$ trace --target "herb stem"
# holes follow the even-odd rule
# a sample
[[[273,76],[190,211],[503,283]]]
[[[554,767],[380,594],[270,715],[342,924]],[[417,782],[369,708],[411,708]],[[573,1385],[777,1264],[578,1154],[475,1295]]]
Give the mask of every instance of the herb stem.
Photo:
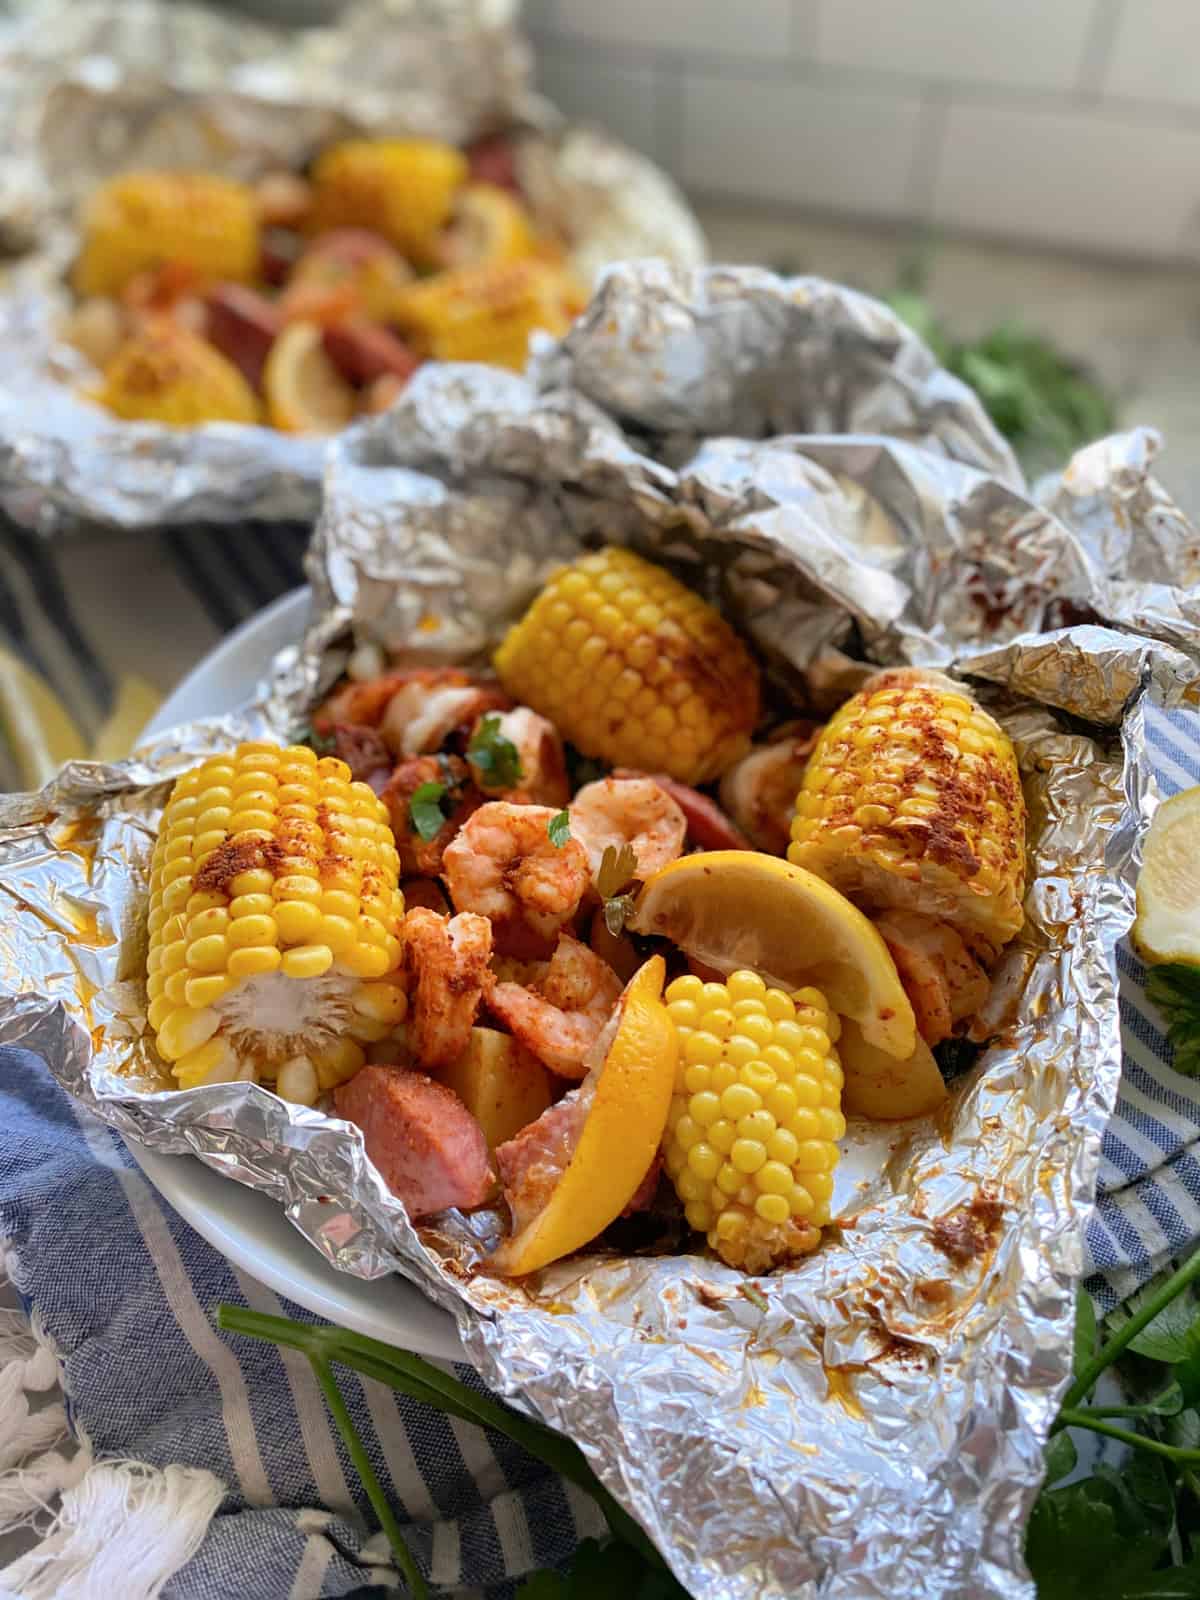
[[[661,1571],[665,1564],[651,1540],[594,1475],[581,1450],[571,1440],[472,1389],[425,1360],[363,1335],[327,1325],[315,1326],[240,1307],[220,1305],[217,1322],[224,1329],[299,1350],[312,1360],[336,1361],[467,1422],[501,1433],[565,1478],[577,1484],[598,1502],[614,1536],[637,1549],[652,1566]]]
[[[366,1491],[367,1495],[394,1552],[398,1565],[414,1600],[428,1600],[429,1589],[405,1541],[340,1393],[329,1363],[323,1356],[309,1352],[308,1357],[332,1415]]]
[[[1200,1276],[1200,1250],[1197,1250],[1125,1324],[1117,1330],[1084,1367],[1066,1392],[1060,1413],[1060,1424],[1064,1414],[1090,1393],[1100,1376],[1163,1308]],[[1193,1458],[1200,1459],[1200,1453]]]
[[[1059,1422],[1066,1427],[1080,1427],[1106,1436],[1178,1463],[1185,1462],[1200,1463],[1200,1450],[1193,1450],[1169,1445],[1149,1437],[1096,1418],[1090,1409],[1081,1410],[1064,1408],[1059,1412]]]

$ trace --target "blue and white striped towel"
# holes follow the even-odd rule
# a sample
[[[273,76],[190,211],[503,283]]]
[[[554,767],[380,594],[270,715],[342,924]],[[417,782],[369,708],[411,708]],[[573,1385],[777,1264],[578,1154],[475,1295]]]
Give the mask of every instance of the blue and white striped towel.
[[[1200,1238],[1200,1081],[1175,1073],[1163,1019],[1145,995],[1145,968],[1126,942],[1118,950],[1124,1064],[1120,1097],[1103,1142],[1095,1213],[1087,1233],[1088,1286],[1098,1304],[1107,1311]],[[1147,707],[1145,724],[1151,759],[1160,792],[1164,798],[1200,782],[1200,717],[1194,712]]]
[[[214,1313],[222,1300],[313,1321],[227,1262],[164,1204],[111,1130],[69,1101],[36,1055],[0,1048],[0,1247],[41,1349],[26,1348],[0,1312],[0,1529],[58,1490],[87,1492],[70,1565],[37,1573],[38,1556],[0,1571],[0,1600],[152,1600],[311,1600],[399,1584],[357,1482],[305,1357],[218,1331]],[[522,1573],[566,1560],[580,1538],[604,1528],[596,1505],[513,1445],[338,1368],[339,1383],[381,1482],[408,1529],[419,1564],[438,1586],[483,1588],[491,1600],[508,1600]],[[50,1389],[56,1374],[48,1350],[57,1358],[71,1429],[84,1449],[67,1463],[62,1409],[27,1414],[24,1392]],[[163,1484],[159,1473],[121,1478],[88,1467],[105,1457],[206,1469]],[[134,1558],[158,1572],[185,1561],[163,1589],[130,1575]],[[181,1541],[179,1523],[189,1519],[196,1536]],[[474,1372],[463,1365],[458,1376],[477,1385]],[[25,1459],[25,1480],[9,1470]]]

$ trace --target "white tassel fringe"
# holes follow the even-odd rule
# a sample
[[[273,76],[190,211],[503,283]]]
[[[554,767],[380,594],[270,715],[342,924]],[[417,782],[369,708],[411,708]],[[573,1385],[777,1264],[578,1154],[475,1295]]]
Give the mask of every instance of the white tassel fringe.
[[[0,1571],[0,1600],[156,1600],[168,1579],[196,1552],[225,1493],[223,1483],[207,1470],[170,1466],[161,1471],[135,1461],[95,1461],[90,1443],[83,1435],[75,1446],[61,1398],[31,1406],[30,1395],[49,1395],[58,1389],[59,1363],[43,1328],[29,1326],[19,1310],[0,1309],[0,1536],[30,1525],[39,1529],[40,1543]],[[0,1287],[9,1279],[0,1268]]]

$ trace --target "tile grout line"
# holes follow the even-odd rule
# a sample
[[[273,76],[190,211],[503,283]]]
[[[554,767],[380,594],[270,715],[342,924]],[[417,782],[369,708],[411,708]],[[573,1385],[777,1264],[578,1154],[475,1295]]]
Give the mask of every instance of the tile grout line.
[[[1123,7],[1123,0],[1094,0],[1093,13],[1085,34],[1075,86],[1076,92],[1097,103],[1104,104],[1103,84],[1112,56]]]
[[[912,159],[905,191],[905,209],[915,222],[929,224],[933,219],[938,181],[952,95],[943,84],[930,83],[923,94],[917,125]]]

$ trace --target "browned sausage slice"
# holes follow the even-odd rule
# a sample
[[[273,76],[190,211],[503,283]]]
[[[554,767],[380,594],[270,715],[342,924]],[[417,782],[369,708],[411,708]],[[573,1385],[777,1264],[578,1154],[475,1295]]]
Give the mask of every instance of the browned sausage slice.
[[[420,364],[419,359],[404,342],[381,325],[358,319],[350,319],[325,327],[323,337],[326,354],[346,379],[354,384],[368,384],[381,377],[390,375],[406,381]]]
[[[336,1114],[362,1129],[367,1154],[385,1182],[414,1220],[451,1207],[471,1209],[483,1204],[494,1188],[485,1135],[466,1107],[450,1089],[423,1074],[399,1067],[369,1064],[334,1092]]]
[[[220,283],[211,288],[205,296],[207,312],[207,335],[211,343],[237,367],[249,383],[257,390],[261,388],[262,371],[269,351],[282,326],[282,319],[277,308],[263,296],[240,284]]]

